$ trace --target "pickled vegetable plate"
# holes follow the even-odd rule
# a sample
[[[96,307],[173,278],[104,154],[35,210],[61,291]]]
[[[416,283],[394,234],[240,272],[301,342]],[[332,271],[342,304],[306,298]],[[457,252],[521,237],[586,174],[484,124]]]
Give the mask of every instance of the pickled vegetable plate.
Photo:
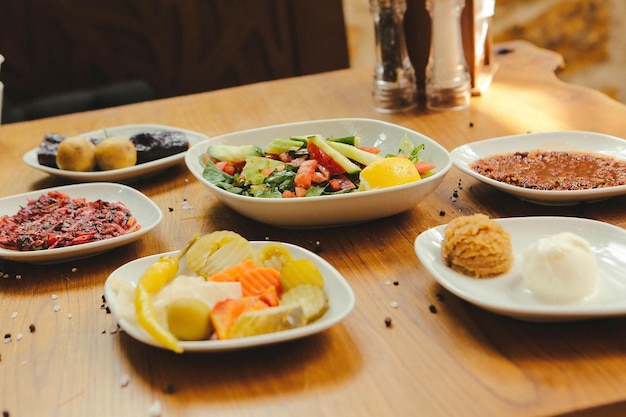
[[[324,287],[328,297],[329,309],[325,314],[314,322],[298,328],[267,334],[234,339],[195,341],[180,341],[185,352],[213,352],[243,349],[273,344],[309,336],[325,330],[338,323],[346,317],[354,307],[355,301],[354,292],[342,275],[330,264],[317,255],[303,248],[290,244],[280,242],[289,249],[294,258],[305,259],[312,259],[324,278]],[[145,270],[162,256],[167,255],[175,255],[177,251],[168,253],[149,256],[132,261],[113,271],[106,281],[104,288],[105,296],[109,307],[112,313],[118,321],[121,328],[134,339],[153,346],[162,347],[139,325],[120,318],[119,312],[125,307],[119,304],[113,280],[120,279],[134,286],[138,282]],[[188,270],[184,256],[179,265],[179,274],[194,274]],[[252,241],[253,249],[258,249],[273,242],[265,241]]]
[[[83,182],[117,181],[122,182],[130,182],[151,175],[155,174],[180,162],[184,159],[186,152],[182,152],[171,156],[121,169],[102,171],[83,172],[64,170],[46,166],[40,164],[37,157],[38,147],[24,154],[23,159],[27,165],[51,175]],[[88,137],[105,137],[105,130],[108,137],[118,136],[127,138],[139,133],[158,130],[169,130],[182,132],[188,137],[190,147],[200,142],[208,140],[207,136],[197,132],[170,126],[154,124],[134,124],[109,127],[89,132],[76,134]]]
[[[452,161],[448,152],[434,140],[422,134],[395,124],[372,119],[346,118],[289,123],[238,132],[219,136],[197,144],[190,148],[185,157],[185,161],[190,171],[212,194],[229,207],[243,215],[257,221],[280,227],[293,228],[314,228],[334,226],[365,222],[397,214],[411,209],[430,195],[439,185],[451,167]],[[336,137],[357,136],[361,137],[361,145],[381,148],[381,154],[395,154],[398,150],[402,137],[406,135],[413,144],[418,145],[424,144],[424,149],[419,154],[421,159],[435,165],[434,174],[419,181],[387,188],[345,194],[298,198],[286,198],[282,199],[250,197],[231,193],[214,185],[203,177],[204,167],[201,160],[209,145],[255,145],[263,147],[276,138],[287,138],[293,136],[318,134],[324,137]]]

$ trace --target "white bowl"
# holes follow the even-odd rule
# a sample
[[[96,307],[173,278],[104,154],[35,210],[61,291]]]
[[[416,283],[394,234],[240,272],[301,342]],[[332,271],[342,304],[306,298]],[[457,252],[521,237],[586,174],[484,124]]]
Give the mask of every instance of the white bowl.
[[[281,227],[296,228],[310,228],[334,226],[364,222],[397,214],[412,209],[436,189],[452,166],[450,155],[443,147],[431,138],[412,130],[379,120],[349,118],[299,122],[272,126],[238,132],[215,137],[195,145],[186,154],[185,161],[191,173],[225,204],[241,214],[257,221]],[[325,137],[360,136],[362,146],[376,146],[382,149],[381,154],[397,152],[401,138],[406,134],[415,145],[425,144],[425,148],[420,152],[420,158],[436,165],[433,175],[416,182],[389,188],[345,194],[301,198],[279,199],[250,197],[234,194],[217,187],[202,177],[203,166],[199,160],[209,145],[221,144],[236,145],[254,144],[263,147],[275,138],[309,134],[320,134]]]
[[[574,205],[584,202],[594,202],[626,194],[626,185],[582,190],[535,190],[504,183],[484,176],[472,170],[469,166],[476,160],[497,154],[530,151],[539,149],[547,151],[574,151],[598,153],[624,160],[626,159],[626,140],[612,136],[593,132],[579,131],[556,131],[550,132],[531,133],[501,137],[475,142],[460,146],[451,151],[451,156],[454,164],[458,169],[480,181],[523,200],[536,204],[550,206],[561,206]]]

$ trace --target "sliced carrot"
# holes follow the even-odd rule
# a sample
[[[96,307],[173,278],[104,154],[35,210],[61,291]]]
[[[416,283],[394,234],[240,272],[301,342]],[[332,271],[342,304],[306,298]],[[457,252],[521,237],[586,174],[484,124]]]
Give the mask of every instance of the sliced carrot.
[[[207,281],[234,282],[239,281],[240,277],[247,271],[254,269],[259,267],[251,260],[247,260],[228,268],[227,268],[208,277]]]
[[[267,304],[271,307],[278,306],[280,303],[280,298],[275,287],[272,286],[259,294],[259,299],[266,303]]]
[[[280,272],[274,268],[262,267],[256,267],[258,268],[251,269],[245,272],[240,276],[239,281],[241,284],[243,296],[251,296],[260,294],[269,288],[274,287],[279,295],[282,293],[282,288],[280,282]]]

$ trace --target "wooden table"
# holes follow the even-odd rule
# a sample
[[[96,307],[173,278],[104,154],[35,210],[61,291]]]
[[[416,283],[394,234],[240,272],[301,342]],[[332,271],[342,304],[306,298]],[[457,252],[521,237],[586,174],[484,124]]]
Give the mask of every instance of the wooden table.
[[[591,218],[626,227],[625,197],[575,207],[545,207],[526,203],[482,185],[453,168],[435,193],[409,212],[370,223],[331,229],[292,231],[259,224],[230,211],[208,194],[181,164],[160,175],[132,184],[161,206],[165,221],[140,241],[96,257],[49,266],[0,262],[0,332],[13,335],[9,343],[0,343],[0,408],[9,416],[146,416],[160,407],[162,416],[544,416],[592,409],[610,416],[626,410],[626,321],[622,318],[570,323],[542,324],[523,322],[486,312],[453,296],[437,284],[413,254],[413,241],[420,232],[466,214],[481,212],[497,217],[536,215],[559,215]],[[0,127],[1,197],[68,183],[26,167],[20,157],[38,144],[46,131],[73,134],[108,126],[136,123],[159,123],[195,130],[211,136],[255,127],[304,120],[345,117],[377,118],[406,126],[434,138],[450,150],[461,144],[502,135],[565,129],[587,130],[626,137],[626,107],[592,90],[559,82],[553,71],[562,64],[560,56],[520,41],[497,46],[510,52],[495,55],[500,67],[490,88],[465,111],[429,113],[423,109],[392,115],[376,113],[371,102],[370,69],[347,70],[260,84]],[[356,307],[344,321],[319,335],[270,347],[217,354],[176,354],[139,343],[117,329],[103,302],[103,282],[115,268],[139,257],[182,248],[193,234],[223,229],[233,230],[252,240],[281,240],[312,249],[319,240],[323,257],[343,274],[356,292]],[[393,319],[391,328],[384,324],[387,317]],[[457,189],[459,199],[449,198]],[[192,208],[183,209],[184,198]]]

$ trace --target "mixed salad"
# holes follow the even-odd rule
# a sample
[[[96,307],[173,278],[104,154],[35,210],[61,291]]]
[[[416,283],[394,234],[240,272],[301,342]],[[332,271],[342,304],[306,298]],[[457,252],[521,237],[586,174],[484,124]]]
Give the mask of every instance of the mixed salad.
[[[267,198],[284,198],[329,195],[362,191],[360,173],[365,167],[385,157],[406,157],[414,163],[422,179],[434,173],[435,165],[420,159],[419,152],[424,149],[424,143],[416,147],[406,135],[402,138],[396,153],[383,155],[379,147],[360,146],[360,137],[356,136],[325,138],[318,134],[273,139],[265,148],[254,145],[234,145],[218,144],[209,146],[201,161],[204,166],[203,177],[216,186],[233,193],[248,196]]]

